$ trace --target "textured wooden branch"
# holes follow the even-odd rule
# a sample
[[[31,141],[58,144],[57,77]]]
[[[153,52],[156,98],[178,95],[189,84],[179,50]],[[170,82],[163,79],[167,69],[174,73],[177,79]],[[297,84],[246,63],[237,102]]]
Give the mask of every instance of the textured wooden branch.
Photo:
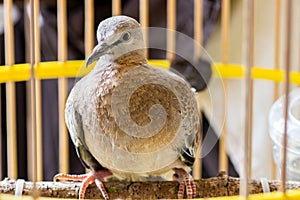
[[[174,181],[166,181],[164,182],[106,182],[105,185],[111,199],[121,198],[122,199],[176,199],[179,183]],[[216,177],[207,179],[203,179],[196,181],[197,185],[197,197],[205,197],[230,196],[239,194],[239,178],[230,177],[223,173],[221,173]],[[80,183],[68,182],[37,182],[36,185],[40,196],[62,198],[78,198],[78,194]],[[0,193],[15,194],[16,179],[7,178],[0,182]],[[100,193],[93,183],[86,191],[86,198],[93,199],[101,199]],[[257,193],[263,193],[260,180],[250,180],[250,191],[252,194]],[[23,195],[32,195],[33,182],[25,182],[23,191]],[[270,189],[270,191],[277,191],[280,187],[280,181],[268,181]],[[300,189],[300,182],[290,182],[286,184],[288,189]]]

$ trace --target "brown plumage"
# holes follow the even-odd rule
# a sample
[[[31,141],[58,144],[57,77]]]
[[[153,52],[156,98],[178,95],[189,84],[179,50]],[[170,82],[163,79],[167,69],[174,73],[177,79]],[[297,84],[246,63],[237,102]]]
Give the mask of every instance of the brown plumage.
[[[89,168],[94,172],[101,170],[109,170],[116,177],[120,179],[135,180],[168,179],[172,178],[175,170],[180,182],[187,185],[187,193],[189,198],[196,196],[193,181],[188,173],[193,160],[199,134],[199,116],[194,95],[186,81],[180,77],[168,71],[154,68],[147,64],[143,36],[140,26],[134,19],[124,16],[115,16],[100,23],[97,33],[98,44],[91,55],[87,60],[87,66],[97,60],[95,67],[91,72],[76,83],[67,100],[65,114],[67,126],[79,157],[87,168]],[[184,193],[181,188],[179,193]]]

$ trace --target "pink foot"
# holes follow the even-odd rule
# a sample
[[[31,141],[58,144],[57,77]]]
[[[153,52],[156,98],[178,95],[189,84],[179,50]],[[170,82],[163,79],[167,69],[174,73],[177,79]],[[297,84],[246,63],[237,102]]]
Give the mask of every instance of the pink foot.
[[[188,200],[189,199],[196,198],[196,184],[193,179],[191,175],[187,173],[184,169],[179,168],[175,168],[173,169],[175,172],[175,179],[180,182],[179,183],[178,199],[183,199],[184,195],[185,188],[186,188],[186,192]]]
[[[110,171],[106,170],[101,170],[97,171],[94,171],[86,174],[80,175],[75,175],[65,174],[61,173],[56,175],[54,178],[54,182],[58,180],[71,181],[75,181],[82,182],[79,192],[79,199],[84,199],[85,197],[85,192],[87,188],[91,183],[95,182],[95,183],[99,189],[104,199],[109,199],[108,193],[107,193],[103,183],[105,177],[112,175],[112,174]]]

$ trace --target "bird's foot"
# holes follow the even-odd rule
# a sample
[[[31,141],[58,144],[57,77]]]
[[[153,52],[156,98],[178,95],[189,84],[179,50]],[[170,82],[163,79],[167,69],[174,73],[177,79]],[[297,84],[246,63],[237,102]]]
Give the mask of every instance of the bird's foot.
[[[105,177],[112,175],[112,174],[110,171],[106,170],[100,170],[96,171],[93,171],[86,174],[81,175],[77,175],[63,174],[64,173],[57,174],[54,178],[54,182],[58,181],[56,180],[71,181],[77,181],[82,182],[79,192],[79,199],[84,199],[85,197],[85,193],[87,188],[91,183],[95,182],[96,185],[100,191],[104,199],[109,199],[108,193],[107,192],[104,186],[103,182]]]
[[[196,198],[196,184],[194,181],[192,176],[187,172],[184,169],[180,168],[175,168],[173,169],[175,172],[174,177],[179,183],[178,199],[183,199],[184,195],[185,188],[186,188],[186,192],[188,200],[189,199]]]

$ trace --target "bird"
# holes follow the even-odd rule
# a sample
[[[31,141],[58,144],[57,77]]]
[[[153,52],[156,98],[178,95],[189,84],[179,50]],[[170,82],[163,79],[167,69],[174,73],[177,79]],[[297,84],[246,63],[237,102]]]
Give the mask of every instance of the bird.
[[[179,180],[178,198],[184,198],[185,189],[188,198],[196,198],[196,185],[190,173],[195,158],[195,154],[199,139],[200,116],[197,109],[197,103],[195,95],[188,82],[181,77],[167,70],[153,67],[148,64],[145,51],[146,49],[141,26],[136,20],[127,16],[121,15],[111,17],[100,22],[97,31],[97,39],[98,43],[86,60],[86,68],[96,61],[94,68],[74,85],[67,99],[65,109],[65,121],[78,156],[86,168],[91,170],[86,174],[80,175],[58,174],[54,177],[54,181],[61,180],[73,180],[82,181],[79,193],[79,198],[84,198],[84,194],[89,184],[95,182],[104,199],[109,199],[104,183],[109,177],[114,177],[120,180],[136,181],[157,180]]]

